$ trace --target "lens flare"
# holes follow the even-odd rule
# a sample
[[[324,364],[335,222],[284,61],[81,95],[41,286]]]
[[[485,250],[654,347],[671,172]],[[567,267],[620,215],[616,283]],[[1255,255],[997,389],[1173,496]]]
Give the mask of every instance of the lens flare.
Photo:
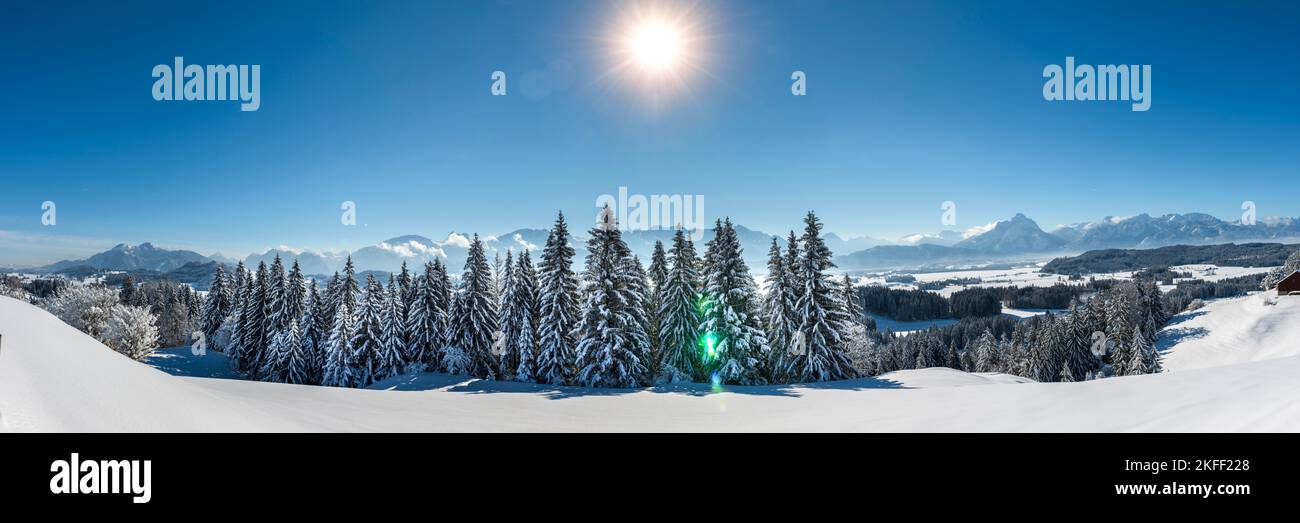
[[[713,361],[717,356],[717,349],[718,337],[716,333],[711,332],[707,332],[702,335],[699,343],[703,349],[703,356],[705,361]]]

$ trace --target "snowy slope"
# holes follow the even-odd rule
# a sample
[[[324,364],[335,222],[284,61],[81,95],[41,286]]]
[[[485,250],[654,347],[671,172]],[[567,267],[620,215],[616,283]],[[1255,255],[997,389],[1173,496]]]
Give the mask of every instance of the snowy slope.
[[[638,390],[597,390],[482,381],[438,374],[403,375],[367,391],[174,376],[119,356],[37,308],[0,297],[0,430],[21,431],[212,431],[313,430],[336,431],[1300,431],[1300,356],[1205,369],[1068,384],[1016,383],[1024,380],[1000,375],[973,375],[945,369],[899,372],[877,378],[795,387],[738,387],[712,394],[706,385]]]
[[[129,359],[107,348],[89,336],[68,326],[41,309],[10,298],[0,298],[0,431],[96,431],[105,430],[216,431],[242,427],[279,427],[273,418],[232,398],[218,394],[194,382],[177,378]]]
[[[1162,362],[1168,371],[1182,371],[1300,356],[1300,296],[1277,297],[1274,292],[1262,292],[1247,296],[1211,301],[1201,309],[1176,315],[1161,332],[1157,347],[1165,352]],[[1276,305],[1267,305],[1265,301],[1273,301]]]

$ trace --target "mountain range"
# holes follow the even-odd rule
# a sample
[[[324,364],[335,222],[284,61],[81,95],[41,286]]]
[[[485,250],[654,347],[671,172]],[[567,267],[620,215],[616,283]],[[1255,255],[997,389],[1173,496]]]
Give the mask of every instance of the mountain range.
[[[1125,218],[1109,217],[1096,221],[1060,226],[1048,232],[1023,214],[968,230],[909,235],[892,242],[863,237],[846,239],[831,233],[822,236],[842,269],[855,270],[925,267],[1019,259],[1043,259],[1055,254],[1067,254],[1107,248],[1151,248],[1177,244],[1198,245],[1245,241],[1300,239],[1300,220],[1289,218],[1263,219],[1252,225],[1225,221],[1206,214],[1190,213],[1155,217],[1145,214]],[[419,235],[398,236],[350,252],[316,252],[282,247],[248,255],[242,261],[251,268],[262,262],[270,263],[277,254],[288,263],[296,259],[306,275],[328,275],[341,269],[350,254],[358,271],[393,272],[405,262],[413,270],[438,257],[454,271],[463,267],[472,235],[453,231],[440,241]],[[168,250],[145,243],[133,246],[123,244],[81,260],[66,260],[28,271],[42,273],[80,273],[97,270],[169,273],[190,264],[190,268],[214,262],[232,266],[237,261],[217,253],[207,257],[189,250]],[[500,235],[480,237],[490,259],[507,250],[532,250],[535,264],[549,232],[544,229],[524,228]],[[767,255],[773,235],[736,224],[746,262],[755,273],[765,272]],[[668,230],[625,231],[624,237],[632,251],[648,263],[655,241],[671,245],[672,231]],[[584,236],[571,236],[569,242],[577,252],[577,267],[586,254]],[[712,230],[706,230],[698,252],[713,235]],[[783,235],[777,240],[784,247]]]
[[[1171,214],[1155,217],[1145,214],[1128,217],[1107,217],[1100,220],[1060,226],[1049,232],[1040,228],[1036,222],[1022,214],[960,233],[945,231],[937,235],[913,235],[920,239],[910,246],[878,246],[838,257],[837,262],[844,269],[882,269],[902,266],[921,267],[1027,258],[1042,259],[1055,254],[1075,254],[1097,249],[1128,248],[1146,249],[1174,245],[1203,245],[1245,241],[1286,240],[1300,238],[1300,220],[1292,218],[1268,218],[1250,225],[1222,220],[1203,213]],[[954,239],[959,233],[962,239]]]

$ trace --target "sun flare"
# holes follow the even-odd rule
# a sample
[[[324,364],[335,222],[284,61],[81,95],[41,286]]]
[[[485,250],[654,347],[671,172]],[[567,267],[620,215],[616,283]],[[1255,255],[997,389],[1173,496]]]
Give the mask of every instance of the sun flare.
[[[670,24],[660,20],[651,20],[640,23],[633,28],[628,40],[628,51],[635,63],[645,71],[654,72],[670,71],[677,65],[681,57],[684,43],[681,32]]]
[[[689,82],[705,73],[705,44],[709,37],[706,31],[708,15],[695,3],[658,0],[648,0],[627,4],[618,13],[608,39],[613,60],[610,76],[620,80],[644,95],[661,101],[690,91]]]

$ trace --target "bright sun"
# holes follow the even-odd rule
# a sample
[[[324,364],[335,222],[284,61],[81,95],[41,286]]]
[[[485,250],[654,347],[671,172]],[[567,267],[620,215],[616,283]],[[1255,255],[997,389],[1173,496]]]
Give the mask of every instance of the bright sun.
[[[667,22],[656,20],[641,21],[633,28],[628,39],[628,51],[635,63],[645,71],[655,73],[672,71],[681,59],[684,45],[683,36],[679,30]]]
[[[690,80],[707,73],[706,44],[710,37],[707,31],[710,16],[697,3],[680,0],[641,0],[623,3],[613,17],[613,26],[605,39],[609,44],[612,61],[609,76],[627,84],[640,93],[660,102],[681,93],[688,93]]]

